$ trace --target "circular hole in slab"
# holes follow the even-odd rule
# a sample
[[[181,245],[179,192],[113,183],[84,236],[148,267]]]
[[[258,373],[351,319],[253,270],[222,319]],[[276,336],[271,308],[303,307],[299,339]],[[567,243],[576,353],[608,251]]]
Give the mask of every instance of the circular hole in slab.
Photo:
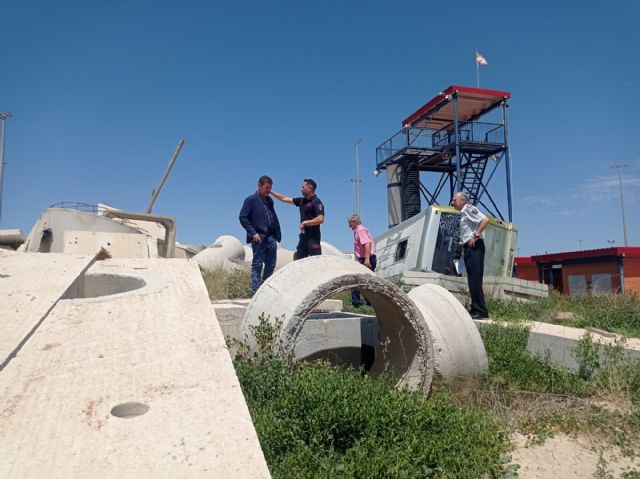
[[[132,418],[140,416],[145,414],[151,408],[147,405],[142,403],[136,402],[127,402],[115,406],[110,410],[111,415],[121,418]]]

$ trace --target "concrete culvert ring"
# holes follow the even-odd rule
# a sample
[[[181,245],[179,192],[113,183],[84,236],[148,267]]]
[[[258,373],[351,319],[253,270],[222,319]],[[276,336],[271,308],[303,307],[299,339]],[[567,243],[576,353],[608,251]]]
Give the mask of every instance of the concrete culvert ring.
[[[379,334],[379,343],[370,373],[377,374],[388,372],[399,378],[398,385],[428,392],[432,382],[434,358],[432,338],[426,322],[417,306],[394,284],[381,278],[357,262],[334,256],[317,256],[295,261],[275,273],[258,289],[248,307],[242,323],[242,331],[252,349],[258,349],[251,332],[251,327],[259,326],[261,314],[273,325],[277,319],[283,321],[280,336],[283,353],[295,352],[295,344],[305,321],[314,308],[324,300],[342,291],[357,287],[370,302],[378,318]]]
[[[411,290],[408,296],[420,310],[429,330],[432,334],[435,356],[435,373],[446,381],[450,381],[461,378],[480,376],[488,370],[488,360],[482,339],[476,325],[469,314],[458,300],[451,293],[441,286],[430,284],[424,284]]]

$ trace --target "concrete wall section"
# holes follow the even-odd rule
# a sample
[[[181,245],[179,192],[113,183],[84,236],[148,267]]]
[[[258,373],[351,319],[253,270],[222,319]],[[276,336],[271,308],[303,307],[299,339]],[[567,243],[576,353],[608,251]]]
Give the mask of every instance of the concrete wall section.
[[[373,272],[356,262],[335,256],[317,256],[296,261],[277,272],[262,285],[253,297],[243,320],[242,333],[249,335],[251,326],[257,326],[263,313],[273,324],[277,317],[283,321],[281,337],[285,350],[295,350],[295,345],[304,323],[311,311],[324,299],[342,291],[357,287],[372,304],[379,322],[380,346],[376,352],[376,359],[371,369],[371,373],[392,372],[398,377],[400,383],[416,389],[429,390],[433,373],[433,345],[430,333],[420,312],[413,302],[393,284],[376,276]],[[250,346],[256,347],[254,339],[249,337]]]
[[[28,252],[64,252],[64,231],[92,231],[137,234],[137,229],[115,222],[108,218],[80,211],[58,208],[50,208],[45,211],[30,232],[26,242],[21,248]]]
[[[486,353],[482,340],[475,324],[469,314],[457,299],[443,287],[432,284],[425,284],[411,290],[407,296],[418,306],[432,334],[435,354],[435,372],[446,380],[451,380],[461,377],[477,376],[486,372],[488,368],[488,362]]]
[[[89,254],[94,253],[102,248],[108,253],[111,258],[145,258],[157,256],[157,244],[156,240],[142,234],[138,234],[92,231],[74,231],[70,230],[63,232],[63,249],[66,253],[81,254]],[[150,254],[150,243],[154,251]]]

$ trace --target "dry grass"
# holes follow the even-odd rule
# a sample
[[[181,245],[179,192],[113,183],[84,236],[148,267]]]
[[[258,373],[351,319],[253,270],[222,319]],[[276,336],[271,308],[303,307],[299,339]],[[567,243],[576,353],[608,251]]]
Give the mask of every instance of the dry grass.
[[[201,270],[202,275],[210,298],[213,301],[228,299],[252,298],[250,282],[250,273],[242,271],[224,272],[226,271],[212,272]]]

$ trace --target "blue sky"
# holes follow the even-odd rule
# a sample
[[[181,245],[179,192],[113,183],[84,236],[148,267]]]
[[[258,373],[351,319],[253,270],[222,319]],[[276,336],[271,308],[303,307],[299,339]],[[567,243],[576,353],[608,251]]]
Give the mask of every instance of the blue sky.
[[[3,205],[0,228],[21,228],[26,234],[44,209],[58,201],[105,202],[124,210],[143,212],[180,138],[186,139],[184,148],[155,205],[153,213],[177,216],[180,242],[208,244],[224,233],[244,238],[237,216],[244,197],[253,192],[260,174],[273,176],[275,191],[297,196],[302,178],[314,177],[327,212],[322,238],[347,251],[353,239],[345,219],[353,210],[354,144],[360,138],[362,220],[375,235],[384,232],[387,224],[385,176],[374,177],[375,148],[399,130],[403,119],[449,85],[476,86],[474,52],[477,48],[490,63],[481,69],[481,87],[512,92],[509,115],[515,224],[520,228],[519,255],[604,247],[611,241],[623,246],[618,177],[610,163],[629,163],[622,173],[629,245],[640,246],[640,165],[638,109],[640,105],[640,1],[630,0],[606,2],[521,2],[333,1],[183,1],[65,1],[1,0],[0,110],[14,113],[6,123]],[[284,229],[284,247],[294,248],[297,240],[297,209],[279,202],[276,207]],[[501,191],[504,183],[494,178],[491,187]]]

